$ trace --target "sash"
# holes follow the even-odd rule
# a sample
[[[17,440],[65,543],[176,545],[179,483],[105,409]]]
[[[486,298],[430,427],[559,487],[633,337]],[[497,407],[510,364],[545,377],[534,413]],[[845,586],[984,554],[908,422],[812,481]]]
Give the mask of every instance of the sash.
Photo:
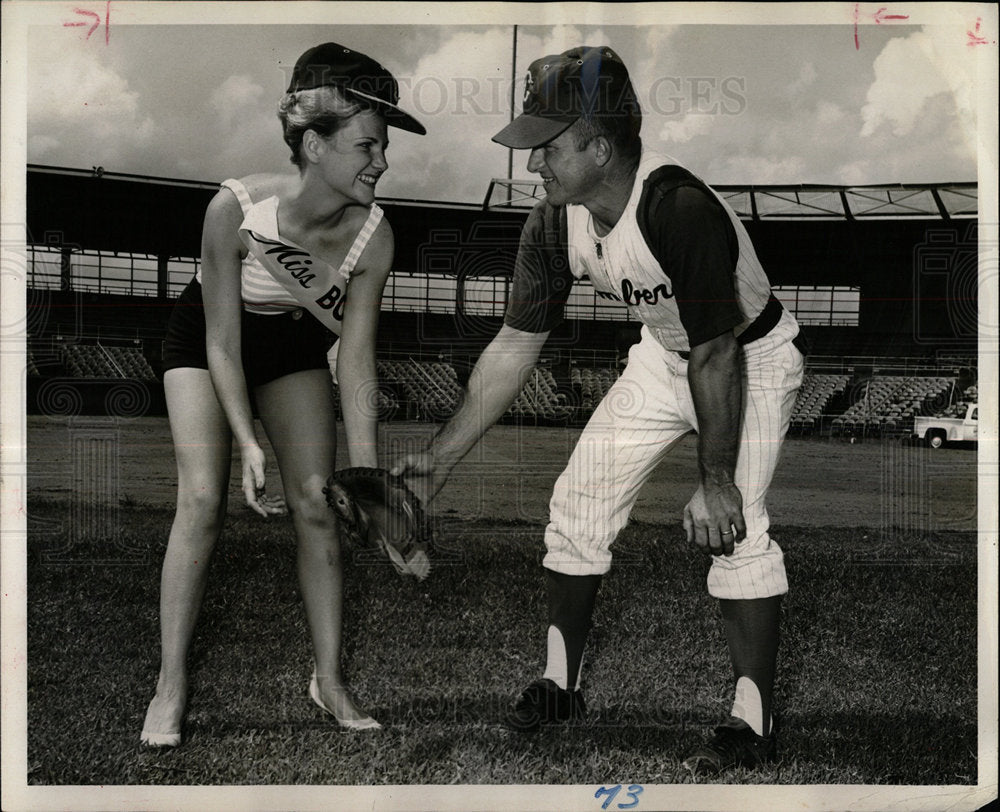
[[[305,249],[281,237],[277,230],[277,197],[272,197],[252,205],[246,213],[238,232],[244,245],[277,282],[323,325],[336,335],[340,335],[350,275],[368,240],[382,218],[382,210],[375,204],[342,265],[337,269],[312,255]]]

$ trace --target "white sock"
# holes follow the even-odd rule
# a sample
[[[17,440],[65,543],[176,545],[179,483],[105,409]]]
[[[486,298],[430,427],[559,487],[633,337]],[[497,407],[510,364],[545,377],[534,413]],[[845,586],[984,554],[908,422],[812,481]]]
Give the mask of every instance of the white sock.
[[[543,677],[551,680],[563,689],[567,689],[568,675],[568,669],[566,651],[563,637],[557,626],[549,626],[547,640],[547,664]]]
[[[744,720],[754,731],[758,736],[766,736],[770,731],[770,719],[767,731],[764,730],[762,702],[759,691],[754,681],[745,676],[740,676],[736,685],[734,702],[732,708],[731,715]]]

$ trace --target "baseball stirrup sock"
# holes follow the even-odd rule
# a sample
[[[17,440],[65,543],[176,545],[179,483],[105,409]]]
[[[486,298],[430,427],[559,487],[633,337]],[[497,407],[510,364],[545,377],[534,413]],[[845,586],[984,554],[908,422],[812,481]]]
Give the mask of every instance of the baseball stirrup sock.
[[[566,689],[568,684],[568,668],[565,643],[561,631],[555,626],[549,626],[547,634],[547,663],[543,678],[549,679],[556,683],[561,689]]]
[[[739,718],[749,724],[756,734],[762,736],[767,735],[765,729],[761,696],[755,683],[749,677],[740,676],[737,682],[731,715]],[[770,719],[766,729],[769,734],[771,727],[771,721]]]
[[[719,600],[737,684],[736,702],[746,713],[733,713],[747,721],[758,735],[769,735],[773,700],[773,688],[779,639],[780,595],[771,598],[738,600],[727,599]]]
[[[549,606],[548,657],[544,676],[554,681],[560,688],[573,690],[579,687],[580,670],[587,635],[590,628],[593,609],[601,579],[601,575],[573,576],[546,570]]]

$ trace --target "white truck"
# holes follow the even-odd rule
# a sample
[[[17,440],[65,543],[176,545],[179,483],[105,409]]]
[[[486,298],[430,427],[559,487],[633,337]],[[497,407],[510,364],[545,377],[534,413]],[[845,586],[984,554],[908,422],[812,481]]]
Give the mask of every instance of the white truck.
[[[944,417],[915,417],[913,434],[931,448],[940,448],[947,442],[976,442],[978,438],[978,403],[972,403],[968,405],[965,417],[948,418]]]

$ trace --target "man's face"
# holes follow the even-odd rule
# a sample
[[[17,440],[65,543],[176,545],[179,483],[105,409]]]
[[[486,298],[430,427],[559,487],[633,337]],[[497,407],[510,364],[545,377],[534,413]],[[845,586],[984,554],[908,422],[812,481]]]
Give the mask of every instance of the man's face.
[[[549,204],[563,206],[569,204],[585,204],[599,188],[600,170],[594,159],[590,146],[578,151],[574,136],[575,124],[554,139],[532,150],[527,165],[527,170],[541,175]]]

